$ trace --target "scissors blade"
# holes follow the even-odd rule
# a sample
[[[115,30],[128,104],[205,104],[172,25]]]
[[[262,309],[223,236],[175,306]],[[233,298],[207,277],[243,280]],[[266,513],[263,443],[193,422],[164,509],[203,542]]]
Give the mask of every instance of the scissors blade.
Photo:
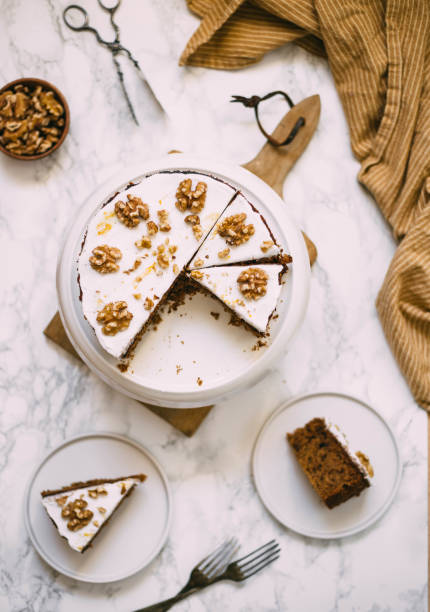
[[[150,84],[148,80],[138,62],[133,56],[129,50],[123,47],[122,47],[121,51],[127,56],[138,72],[141,78],[146,84],[155,101],[156,101],[159,107],[162,111],[166,112],[159,99]]]
[[[123,72],[117,59],[113,54],[113,61],[115,65],[122,90],[128,106],[130,112],[137,126],[139,124],[130,99],[125,85]]]

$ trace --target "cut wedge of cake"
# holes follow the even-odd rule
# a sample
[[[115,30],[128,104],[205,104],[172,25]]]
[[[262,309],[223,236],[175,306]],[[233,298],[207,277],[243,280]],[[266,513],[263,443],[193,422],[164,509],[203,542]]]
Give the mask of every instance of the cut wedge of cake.
[[[304,426],[287,435],[287,439],[302,469],[313,488],[327,507],[331,509],[355,496],[360,495],[362,491],[370,486],[369,477],[374,475],[368,459],[363,453],[358,452],[354,455],[349,449],[344,436],[336,426],[329,424],[322,418],[314,418]]]
[[[228,264],[257,262],[266,263],[270,261],[275,262],[281,253],[280,247],[276,244],[276,240],[263,217],[256,209],[243,195],[239,194],[224,211],[210,232],[188,267],[192,269]]]
[[[208,175],[194,172],[165,171],[151,175],[143,179],[137,184],[131,184],[100,207],[88,224],[78,262],[78,280],[84,316],[92,327],[101,346],[115,358],[124,357],[132,345],[144,331],[175,281],[235,194],[236,190],[224,182]]]
[[[269,322],[275,310],[281,290],[281,279],[286,267],[279,264],[262,264],[260,265],[236,265],[205,268],[188,272],[189,277],[207,290],[233,312],[236,317],[250,326],[260,334],[266,334]]]
[[[130,495],[138,484],[142,483],[147,477],[143,474],[139,474],[111,479],[96,479],[83,482],[77,482],[59,489],[41,491],[42,503],[48,515],[56,527],[59,533],[67,542],[73,550],[83,553],[92,543],[94,539],[107,523],[126,497]]]

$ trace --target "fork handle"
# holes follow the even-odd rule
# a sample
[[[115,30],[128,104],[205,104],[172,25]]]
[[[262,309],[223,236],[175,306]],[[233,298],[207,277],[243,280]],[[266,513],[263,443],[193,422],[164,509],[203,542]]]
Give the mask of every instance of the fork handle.
[[[149,606],[133,611],[136,612],[164,612],[170,609],[174,605],[180,601],[188,597],[189,595],[193,594],[201,589],[201,587],[195,587],[185,592],[180,592],[175,596],[165,600]]]

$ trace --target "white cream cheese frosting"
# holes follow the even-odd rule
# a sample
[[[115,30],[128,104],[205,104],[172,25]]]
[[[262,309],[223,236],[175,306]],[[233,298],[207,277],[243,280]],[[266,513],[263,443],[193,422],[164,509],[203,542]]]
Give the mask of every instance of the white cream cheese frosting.
[[[187,274],[211,292],[243,320],[259,332],[265,333],[271,316],[276,308],[278,299],[281,291],[280,276],[284,268],[278,264],[254,264],[250,265],[238,265],[214,267],[191,271]],[[263,270],[267,275],[266,293],[257,299],[248,299],[241,292],[237,281],[240,274],[251,268]]]
[[[42,503],[49,516],[55,524],[60,535],[64,537],[72,549],[81,552],[91,541],[117,508],[121,501],[131,489],[142,481],[137,478],[130,477],[113,483],[106,483],[87,487],[79,488],[69,492],[61,492],[51,495],[42,498]],[[85,510],[89,510],[94,514],[88,524],[75,531],[70,530],[67,525],[69,518],[62,518],[62,510],[70,503],[82,498],[86,503]]]
[[[276,256],[280,254],[280,249],[261,215],[242,194],[238,194],[220,217],[189,265],[189,269],[196,269],[205,267],[258,260]],[[237,245],[228,244],[225,237],[219,235],[219,229],[224,220],[231,216],[240,214],[245,212],[246,216],[244,224],[253,226],[253,233],[247,241]]]
[[[176,278],[191,258],[219,217],[236,193],[234,188],[211,176],[194,172],[162,172],[145,177],[139,184],[128,187],[105,205],[98,209],[89,222],[78,264],[79,281],[84,316],[92,327],[101,346],[116,359],[123,356],[164,295],[170,288]],[[167,222],[171,227],[170,231],[159,231],[150,237],[151,248],[138,248],[135,243],[148,234],[146,221],[142,219],[136,227],[129,228],[120,221],[115,213],[115,203],[119,201],[127,202],[127,195],[139,197],[149,208],[149,219],[159,225],[159,211],[167,210]],[[198,213],[202,235],[196,235],[191,224],[184,222],[185,217],[192,211],[181,212],[175,205],[177,188],[180,182],[188,178],[192,179],[192,190],[200,180],[208,185],[204,208]],[[106,335],[102,330],[103,325],[97,321],[97,315],[108,303],[126,302],[128,312],[133,315],[127,329],[119,331],[114,335]],[[117,261],[119,271],[103,274],[91,267],[89,260],[94,249],[105,244],[121,251],[121,258]],[[157,262],[157,249],[163,248],[168,260],[168,267],[161,267]],[[136,262],[140,262],[134,271]],[[151,308],[146,309],[145,304]]]
[[[373,477],[373,468],[371,468],[370,463],[367,458],[360,450],[355,451],[350,448],[348,441],[345,434],[343,433],[337,425],[332,423],[325,420],[326,426],[327,428],[338,441],[342,446],[349,457],[367,479]],[[367,462],[360,461],[360,455],[366,458]]]

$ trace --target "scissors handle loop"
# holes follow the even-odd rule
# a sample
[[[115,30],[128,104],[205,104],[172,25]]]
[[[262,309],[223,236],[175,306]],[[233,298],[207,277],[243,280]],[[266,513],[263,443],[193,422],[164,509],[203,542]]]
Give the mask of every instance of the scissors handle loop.
[[[71,4],[64,9],[63,14],[63,19],[66,25],[71,29],[75,31],[81,31],[86,30],[89,26],[89,17],[87,12],[84,8],[80,6],[75,4]],[[71,12],[79,13],[81,21],[79,24],[74,24],[71,20]]]
[[[106,4],[101,0],[98,0],[98,3],[101,8],[107,12],[114,13],[115,13],[118,8],[119,8],[121,1],[122,0],[118,0],[110,6]]]

